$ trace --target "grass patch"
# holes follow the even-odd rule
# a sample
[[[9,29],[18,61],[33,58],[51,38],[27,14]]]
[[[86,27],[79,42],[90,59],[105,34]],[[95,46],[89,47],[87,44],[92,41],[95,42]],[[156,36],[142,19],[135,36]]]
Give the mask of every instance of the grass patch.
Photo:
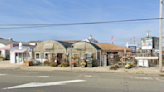
[[[124,71],[127,72],[129,71]]]
[[[20,68],[15,68],[16,70],[20,70]]]
[[[142,72],[136,72],[136,74],[144,74],[143,70]]]

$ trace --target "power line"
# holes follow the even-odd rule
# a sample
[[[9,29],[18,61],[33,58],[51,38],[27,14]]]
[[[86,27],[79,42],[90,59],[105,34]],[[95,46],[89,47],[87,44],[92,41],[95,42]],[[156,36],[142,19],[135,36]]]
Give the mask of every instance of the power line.
[[[83,9],[78,9],[68,10],[56,11],[42,12],[32,12],[18,13],[0,13],[1,14],[41,14],[48,13],[61,12],[65,12],[74,11],[78,11],[91,10],[104,9],[117,8],[127,7],[132,6],[137,6],[149,4],[159,4],[159,1],[154,2],[149,3],[135,4],[127,5],[117,6],[107,7],[101,8],[97,8]]]
[[[77,25],[81,25],[94,24],[100,24],[109,23],[124,22],[140,21],[152,20],[156,20],[161,18],[149,18],[147,19],[137,19],[125,20],[111,21],[96,22],[92,22],[80,23],[75,23],[61,24],[0,24],[0,26],[24,26],[22,27],[12,27],[8,28],[10,27],[6,28],[0,28],[1,29],[12,29],[27,28],[31,28],[46,27],[61,26]],[[161,19],[163,19],[162,17]]]

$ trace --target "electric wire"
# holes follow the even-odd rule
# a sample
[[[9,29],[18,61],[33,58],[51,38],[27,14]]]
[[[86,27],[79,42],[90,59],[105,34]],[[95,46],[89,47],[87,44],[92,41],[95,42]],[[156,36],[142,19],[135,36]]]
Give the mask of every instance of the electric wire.
[[[60,24],[0,24],[0,26],[24,26],[22,27],[14,27],[0,28],[1,29],[12,29],[27,28],[31,28],[46,27],[60,26],[64,26],[77,25],[82,25],[95,24],[99,24],[110,23],[125,22],[141,21],[153,20],[164,19],[162,18],[150,18],[146,19],[138,19],[124,20],[110,21],[95,22],[91,22],[79,23],[74,23]]]

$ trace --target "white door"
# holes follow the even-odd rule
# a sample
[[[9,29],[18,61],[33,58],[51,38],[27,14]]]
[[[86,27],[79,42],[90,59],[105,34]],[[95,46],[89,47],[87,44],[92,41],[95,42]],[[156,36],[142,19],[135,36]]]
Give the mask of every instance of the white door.
[[[145,67],[149,67],[148,60],[144,60],[144,65]]]
[[[138,67],[141,66],[143,66],[143,60],[138,60]]]

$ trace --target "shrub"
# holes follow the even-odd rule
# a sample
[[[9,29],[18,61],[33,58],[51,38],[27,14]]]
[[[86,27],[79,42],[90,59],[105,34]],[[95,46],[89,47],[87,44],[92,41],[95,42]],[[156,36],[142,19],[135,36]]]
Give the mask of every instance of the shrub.
[[[82,62],[81,64],[82,66],[86,66],[86,62]]]
[[[44,65],[46,65],[46,66],[50,64],[49,61],[44,61]]]
[[[59,65],[62,67],[67,67],[68,65],[68,63],[67,62],[63,62]]]
[[[73,61],[69,64],[76,66],[77,64],[77,63]]]
[[[58,63],[50,62],[50,66],[55,67],[57,67]]]
[[[118,65],[112,65],[110,68],[110,70],[116,70],[118,67]]]
[[[35,60],[33,61],[33,65],[39,65],[39,61]]]
[[[7,60],[3,57],[0,57],[1,58],[4,60]]]

